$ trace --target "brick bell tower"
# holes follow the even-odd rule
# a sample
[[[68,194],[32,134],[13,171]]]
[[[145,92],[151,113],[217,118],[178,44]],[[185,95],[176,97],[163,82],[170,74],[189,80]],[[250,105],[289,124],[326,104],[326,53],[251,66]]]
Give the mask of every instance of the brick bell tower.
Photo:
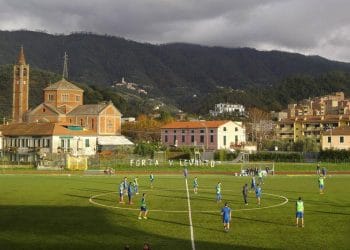
[[[24,115],[27,110],[28,112],[28,103],[29,81],[29,66],[30,65],[26,64],[23,47],[22,45],[18,58],[18,63],[14,65],[13,78],[13,93],[12,116],[12,123],[22,123],[24,120]]]

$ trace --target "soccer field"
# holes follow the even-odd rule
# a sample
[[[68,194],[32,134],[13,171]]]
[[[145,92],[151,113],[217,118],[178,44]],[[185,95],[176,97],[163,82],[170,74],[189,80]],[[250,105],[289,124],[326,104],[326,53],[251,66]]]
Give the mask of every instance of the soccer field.
[[[241,189],[244,183],[250,184],[250,178],[224,175],[198,175],[199,193],[194,195],[192,186],[194,176],[190,174],[188,181],[189,197],[187,193],[185,179],[179,175],[156,175],[153,189],[150,188],[148,175],[139,175],[140,193],[147,193],[147,205],[149,209],[148,220],[138,220],[139,207],[141,195],[134,196],[134,205],[118,204],[118,186],[124,176],[96,176],[64,175],[58,176],[36,175],[0,175],[0,249],[124,249],[124,245],[130,245],[130,249],[142,249],[143,243],[148,242],[155,249],[201,249],[262,249],[266,248],[285,249],[350,249],[350,176],[344,175],[326,177],[325,186],[325,195],[319,194],[316,176],[270,176],[264,179],[261,207],[257,206],[254,194],[249,194],[248,206],[244,206]],[[232,209],[231,229],[228,233],[224,233],[220,211],[223,205],[215,202],[215,187],[218,181],[222,182],[223,202],[227,201]],[[295,228],[295,201],[300,195],[303,199],[305,206],[305,228]],[[129,181],[136,175],[127,174]]]

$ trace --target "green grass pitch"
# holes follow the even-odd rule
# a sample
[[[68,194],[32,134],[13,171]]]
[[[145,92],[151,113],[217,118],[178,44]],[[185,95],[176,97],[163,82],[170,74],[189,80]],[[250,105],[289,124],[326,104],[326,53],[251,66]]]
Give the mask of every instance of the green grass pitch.
[[[24,175],[0,175],[0,249],[123,249],[126,244],[130,245],[130,249],[142,249],[143,242],[149,242],[153,249],[192,249],[186,188],[183,176],[177,175],[155,175],[154,189],[150,189],[148,176],[139,174],[140,193],[147,192],[147,204],[150,211],[147,220],[137,220],[141,195],[134,196],[134,205],[118,204],[117,186],[124,176],[84,176],[74,175],[70,176]],[[270,176],[265,179],[260,210],[257,204],[253,193],[249,194],[248,207],[243,204],[241,190],[244,183],[250,184],[250,178],[225,175],[198,175],[199,191],[197,195],[193,193],[192,184],[194,176],[190,174],[188,180],[195,249],[350,249],[350,176],[344,175],[326,177],[325,195],[318,194],[317,176]],[[223,202],[228,201],[232,210],[231,230],[227,233],[223,231],[220,210],[223,205],[215,203],[215,186],[219,179],[222,183]],[[295,201],[300,195],[303,199],[305,206],[305,228],[295,228]],[[131,181],[136,174],[126,174]],[[92,201],[100,205],[93,204],[88,200],[93,196]],[[290,200],[287,204],[284,197]]]

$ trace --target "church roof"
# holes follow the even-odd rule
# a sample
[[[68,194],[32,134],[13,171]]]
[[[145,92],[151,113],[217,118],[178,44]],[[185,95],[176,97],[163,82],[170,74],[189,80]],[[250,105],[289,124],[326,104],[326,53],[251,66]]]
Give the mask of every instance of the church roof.
[[[62,78],[61,80],[55,83],[51,84],[43,90],[76,90],[83,91],[82,89]]]
[[[82,105],[78,106],[70,112],[69,111],[68,115],[98,115],[103,109],[109,105],[108,103],[101,103],[99,104],[90,104]]]

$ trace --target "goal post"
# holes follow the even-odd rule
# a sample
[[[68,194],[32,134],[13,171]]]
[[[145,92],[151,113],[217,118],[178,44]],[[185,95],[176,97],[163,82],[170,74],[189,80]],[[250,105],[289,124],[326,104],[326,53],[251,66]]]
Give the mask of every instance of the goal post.
[[[273,162],[245,162],[241,163],[241,175],[252,175],[256,170],[261,171],[262,171],[264,175],[274,175],[275,173],[275,163]]]

